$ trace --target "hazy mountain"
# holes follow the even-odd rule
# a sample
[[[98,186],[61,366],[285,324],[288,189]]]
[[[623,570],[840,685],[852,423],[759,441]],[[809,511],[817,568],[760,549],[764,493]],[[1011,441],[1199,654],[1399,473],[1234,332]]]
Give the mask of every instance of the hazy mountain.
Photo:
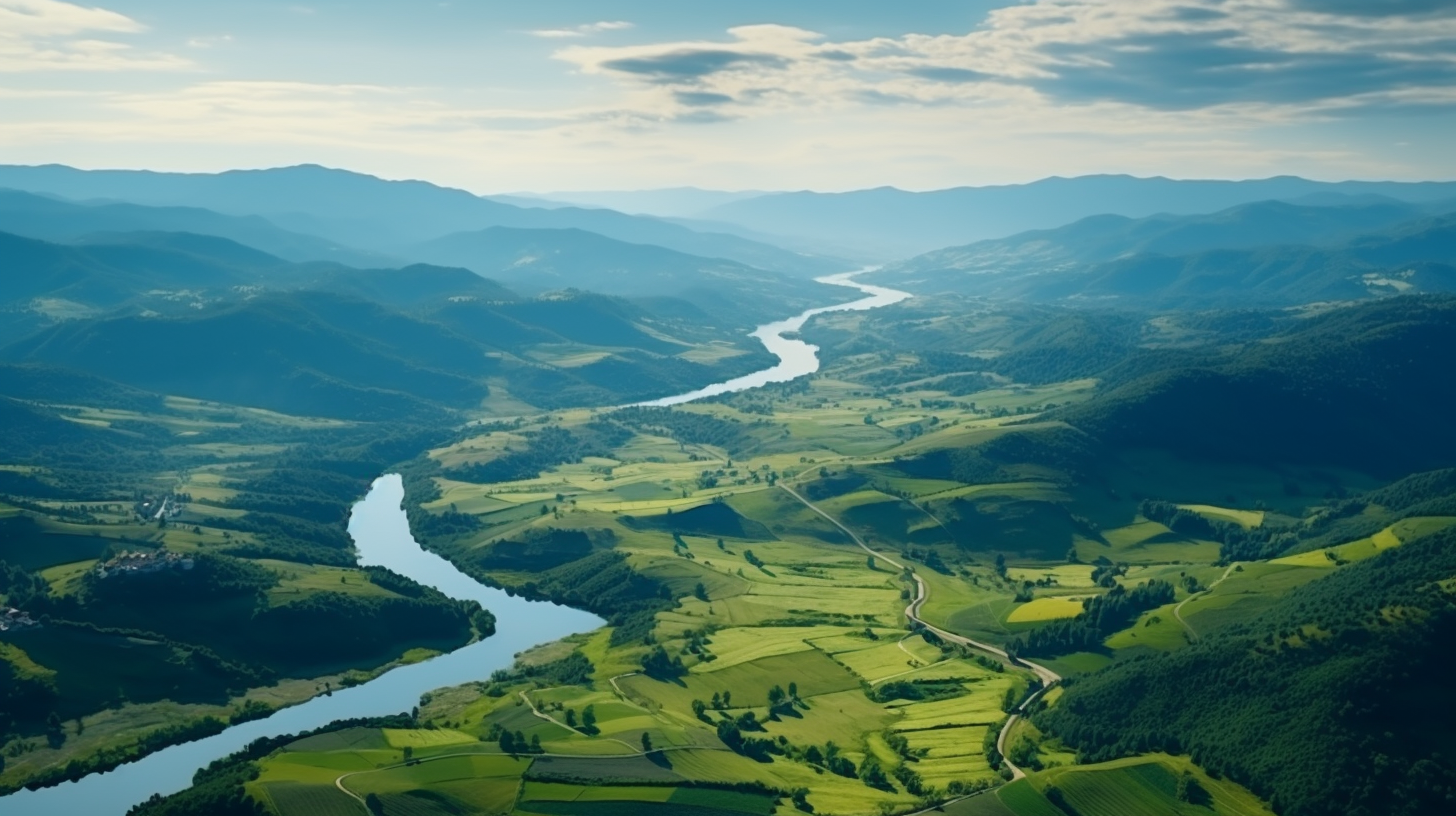
[[[12,273],[0,280],[0,309],[37,311],[59,317],[75,317],[128,304],[135,310],[146,309],[162,312],[199,308],[206,303],[246,296],[252,291],[314,289],[346,293],[403,307],[452,296],[479,298],[492,301],[517,299],[516,294],[467,270],[415,265],[400,269],[356,269],[332,263],[296,264],[223,238],[187,233],[137,232],[94,235],[77,244],[62,245],[0,233],[0,248]]]
[[[1050,178],[1028,184],[957,188],[926,192],[911,192],[888,187],[842,193],[795,192],[770,194],[714,207],[698,215],[703,220],[731,222],[764,234],[834,244],[886,260],[907,257],[943,247],[1063,225],[1092,215],[1110,214],[1139,218],[1161,213],[1186,214],[1210,213],[1253,201],[1292,199],[1313,194],[1378,195],[1412,203],[1456,198],[1456,183],[1317,182],[1289,176],[1247,181],[1180,180],[1106,175],[1071,178]]]
[[[1290,305],[1320,300],[1356,299],[1381,294],[1452,291],[1456,277],[1456,216],[1417,217],[1427,207],[1381,203],[1358,207],[1303,207],[1277,202],[1259,202],[1207,216],[1157,216],[1137,220],[1114,216],[1096,216],[1062,227],[928,253],[880,272],[880,278],[927,291],[940,289],[1005,298],[1110,300],[1119,303],[1164,306]]]
[[[656,298],[663,315],[616,298],[571,291],[531,301],[467,269],[422,265],[393,269],[356,269],[330,263],[295,264],[222,238],[184,233],[137,232],[95,236],[96,243],[61,245],[0,233],[0,253],[9,274],[0,279],[0,360],[59,366],[149,391],[273,409],[284,412],[362,420],[398,419],[476,407],[490,394],[486,380],[505,384],[515,398],[544,407],[617,403],[684,391],[764,365],[763,355],[751,351],[708,366],[676,357],[705,341],[738,340],[729,304],[684,320],[677,300]],[[755,276],[782,279],[792,300],[795,285],[828,291],[828,287],[744,267]],[[769,300],[785,314],[792,310],[780,301]]]
[[[153,207],[122,203],[78,203],[16,190],[0,189],[0,231],[56,242],[74,241],[98,233],[113,233],[138,231],[185,232],[223,237],[291,261],[328,261],[357,266],[377,266],[390,263],[392,259],[382,254],[357,250],[322,238],[288,231],[259,216],[231,216],[195,207]]]
[[[784,316],[806,306],[830,302],[840,294],[830,287],[728,260],[695,256],[652,245],[627,243],[582,230],[519,229],[494,227],[483,230],[458,233],[408,248],[409,255],[435,263],[463,266],[527,293],[570,288],[628,297],[671,297],[683,299],[713,314],[728,310],[742,322],[753,323]]]
[[[693,187],[629,191],[569,191],[540,193],[519,193],[507,196],[490,196],[494,199],[523,206],[530,206],[529,201],[540,201],[539,206],[556,207],[566,205],[608,208],[626,213],[672,218],[692,218],[715,207],[764,195],[764,191],[727,191],[709,190]]]
[[[87,171],[56,165],[39,166],[0,166],[0,187],[49,193],[75,199],[110,199],[154,206],[201,207],[233,215],[259,215],[286,229],[323,237],[334,242],[386,253],[451,233],[493,227],[584,229],[629,242],[655,244],[691,254],[727,258],[765,268],[805,275],[844,271],[852,265],[836,259],[812,257],[730,235],[702,233],[654,218],[627,215],[610,210],[570,207],[555,209],[515,207],[459,190],[417,181],[391,181],[356,173],[310,165],[262,170],[243,170],[214,174],[187,174],[121,170]]]
[[[1178,216],[1164,213],[1141,219],[1115,215],[1095,215],[1055,229],[1029,231],[1008,237],[934,251],[892,268],[921,269],[959,269],[971,272],[998,272],[1016,269],[1043,270],[1111,260],[1123,256],[1147,253],[1178,255],[1218,249],[1245,249],[1263,246],[1296,244],[1316,246],[1340,244],[1360,235],[1418,219],[1426,214],[1424,208],[1395,201],[1361,206],[1302,206],[1276,201],[1263,201],[1239,206],[1208,215]]]

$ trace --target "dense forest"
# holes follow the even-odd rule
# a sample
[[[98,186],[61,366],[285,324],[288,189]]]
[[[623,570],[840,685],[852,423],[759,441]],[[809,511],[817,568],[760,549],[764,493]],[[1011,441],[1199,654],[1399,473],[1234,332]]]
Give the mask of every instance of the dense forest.
[[[1256,621],[1224,630],[1175,652],[1132,658],[1085,677],[1071,679],[1059,704],[1035,716],[1038,725],[1077,747],[1083,760],[1096,761],[1150,751],[1188,754],[1212,773],[1226,775],[1266,797],[1283,816],[1424,816],[1456,809],[1456,772],[1448,736],[1456,725],[1452,707],[1443,703],[1455,665],[1449,646],[1456,638],[1456,600],[1449,583],[1456,574],[1456,533],[1447,531],[1406,543],[1292,592]]]

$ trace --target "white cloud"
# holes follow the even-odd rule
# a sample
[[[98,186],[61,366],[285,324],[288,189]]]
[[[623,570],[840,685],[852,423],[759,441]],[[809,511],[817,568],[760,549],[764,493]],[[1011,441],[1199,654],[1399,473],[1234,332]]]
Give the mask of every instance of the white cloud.
[[[81,6],[56,0],[0,0],[0,72],[158,70],[168,70],[189,66],[189,62],[173,55],[135,53],[127,44],[107,39],[99,39],[95,35],[119,35],[141,33],[146,27],[129,17],[106,9]]]
[[[622,30],[634,28],[634,24],[624,21],[601,21],[568,28],[542,29],[533,30],[529,33],[537,37],[554,39],[583,37],[601,32]]]
[[[919,35],[833,43],[817,33],[781,26],[752,26],[729,29],[729,40],[669,42],[627,46],[570,46],[555,54],[584,72],[618,78],[653,113],[666,119],[696,115],[709,106],[720,116],[751,116],[808,105],[818,109],[873,104],[978,105],[1027,88],[1049,105],[1113,101],[1153,110],[1226,109],[1237,115],[1251,106],[1336,110],[1380,100],[1390,103],[1443,97],[1456,80],[1456,6],[1417,13],[1322,11],[1310,0],[1039,0],[992,11],[984,25],[964,35]]]
[[[996,11],[978,28],[962,35],[912,35],[843,41],[782,24],[743,26],[718,37],[611,47],[581,38],[628,25],[602,22],[563,30],[577,40],[548,39],[546,49],[576,68],[575,80],[525,87],[511,70],[491,69],[469,79],[412,73],[413,88],[307,82],[197,81],[188,75],[129,81],[130,93],[95,90],[64,94],[4,92],[0,146],[13,160],[119,164],[189,169],[314,161],[401,176],[423,176],[482,190],[700,185],[839,189],[888,183],[923,188],[1100,172],[1239,177],[1277,174],[1413,177],[1456,173],[1456,155],[1429,145],[1438,140],[1392,127],[1378,137],[1418,140],[1412,152],[1373,149],[1345,119],[1379,121],[1387,110],[1456,112],[1456,84],[1442,73],[1456,66],[1452,14],[1354,16],[1314,5],[1357,0],[1150,0],[1141,3],[1039,0]],[[142,27],[130,18],[63,3],[46,3],[50,16],[23,36],[0,24],[0,70],[29,70],[71,61],[90,69],[135,67],[149,58],[119,44]],[[176,59],[162,55],[156,67],[177,67]],[[8,14],[20,5],[0,0]]]
[[[84,7],[55,0],[0,0],[0,37],[11,39],[49,37],[71,35],[87,31],[104,31],[126,33],[134,33],[144,30],[140,24],[124,15],[104,9]]]

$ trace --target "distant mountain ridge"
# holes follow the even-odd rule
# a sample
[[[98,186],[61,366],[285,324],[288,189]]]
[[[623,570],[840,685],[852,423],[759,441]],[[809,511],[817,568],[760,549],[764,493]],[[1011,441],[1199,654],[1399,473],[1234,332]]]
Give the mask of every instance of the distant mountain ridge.
[[[623,242],[580,229],[526,229],[492,227],[482,230],[456,233],[407,248],[408,255],[436,264],[464,267],[529,294],[556,289],[572,288],[625,297],[677,297],[707,312],[737,315],[741,322],[750,325],[781,317],[795,309],[826,303],[838,296],[830,287],[728,260],[695,256],[654,245]]]
[[[1376,195],[1406,202],[1424,202],[1456,198],[1456,182],[1318,182],[1291,176],[1242,181],[1141,178],[1124,175],[1096,175],[1071,178],[1053,177],[1025,184],[956,188],[915,193],[890,187],[839,193],[797,192],[775,193],[720,205],[694,216],[700,220],[728,222],[765,234],[839,245],[886,261],[904,258],[941,248],[1064,225],[1092,215],[1109,214],[1138,218],[1167,213],[1183,215],[1209,213],[1252,202],[1334,194],[1342,197]]]
[[[126,170],[81,170],[59,165],[32,166],[0,165],[0,187],[57,195],[80,201],[104,200],[163,207],[205,208],[233,216],[261,216],[280,228],[371,251],[396,254],[397,249],[452,233],[492,227],[583,229],[628,242],[654,244],[694,255],[725,258],[767,269],[808,276],[847,271],[853,264],[834,258],[814,257],[732,235],[700,232],[655,218],[628,215],[610,210],[567,207],[553,209],[516,207],[467,192],[419,181],[393,181],[353,172],[308,165],[260,170],[237,170],[214,174],[163,173]]]
[[[388,255],[357,250],[319,237],[285,230],[259,216],[231,216],[195,207],[156,207],[125,203],[81,203],[18,190],[0,189],[0,231],[55,242],[75,241],[96,233],[151,232],[185,232],[223,237],[291,261],[330,261],[353,266],[379,266],[397,264]]]
[[[1456,201],[1420,205],[1381,201],[1354,207],[1312,207],[1267,200],[1239,206],[1210,215],[1176,216],[1161,214],[1140,220],[1100,214],[1066,226],[935,251],[886,268],[877,274],[882,280],[926,291],[943,290],[1001,298],[1024,298],[1042,301],[1077,299],[1153,307],[1284,306],[1330,299],[1358,299],[1380,294],[1452,291],[1456,284],[1456,215],[1429,215],[1456,208]]]
[[[0,361],[63,367],[159,394],[172,394],[301,414],[367,421],[440,416],[451,410],[474,410],[502,384],[517,401],[545,407],[618,403],[684,391],[762,367],[765,355],[755,349],[734,349],[706,364],[679,357],[705,342],[737,342],[738,331],[714,325],[722,311],[682,320],[621,299],[576,292],[529,300],[466,269],[424,265],[361,270],[330,263],[291,263],[223,238],[185,233],[138,232],[96,236],[93,242],[63,245],[0,233],[0,253],[8,273],[0,279]]]

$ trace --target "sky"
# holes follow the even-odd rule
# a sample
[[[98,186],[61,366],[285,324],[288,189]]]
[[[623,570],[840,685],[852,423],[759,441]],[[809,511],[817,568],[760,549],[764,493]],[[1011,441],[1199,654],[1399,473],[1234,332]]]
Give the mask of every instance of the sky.
[[[836,191],[888,185],[918,190],[1099,173],[1186,178],[1252,178],[1289,174],[1321,179],[1456,179],[1456,0],[899,0],[737,0],[731,3],[636,0],[274,2],[194,0],[0,0],[0,163],[201,172],[314,163],[395,178],[420,178],[481,193],[680,187]]]

